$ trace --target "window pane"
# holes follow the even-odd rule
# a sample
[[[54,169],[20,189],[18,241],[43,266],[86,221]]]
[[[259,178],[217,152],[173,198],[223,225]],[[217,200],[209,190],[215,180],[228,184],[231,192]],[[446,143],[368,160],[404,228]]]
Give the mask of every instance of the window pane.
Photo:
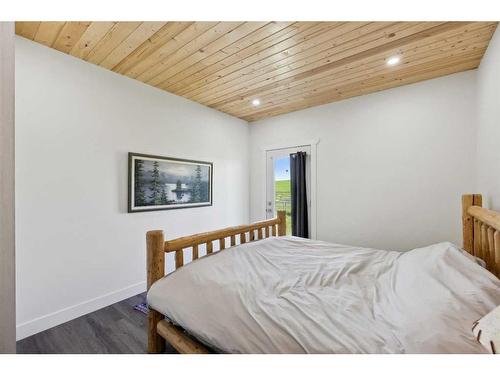
[[[274,164],[275,174],[274,172],[275,180],[275,207],[276,211],[285,210],[287,223],[286,228],[286,234],[291,236],[291,197],[290,174],[290,160],[289,155],[285,157],[277,158]]]

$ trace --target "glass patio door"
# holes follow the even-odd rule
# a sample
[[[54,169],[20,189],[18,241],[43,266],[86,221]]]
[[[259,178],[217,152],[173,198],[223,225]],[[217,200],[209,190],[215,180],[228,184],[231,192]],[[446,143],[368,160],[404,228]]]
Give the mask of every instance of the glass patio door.
[[[270,219],[276,216],[278,210],[282,210],[286,211],[287,227],[286,235],[291,235],[291,196],[290,173],[290,154],[301,151],[307,153],[306,171],[310,169],[310,146],[299,146],[297,147],[284,148],[266,151],[266,161],[267,165],[266,178],[266,218]],[[307,172],[308,187],[310,185],[310,173]],[[310,196],[308,193],[308,204],[310,207]]]

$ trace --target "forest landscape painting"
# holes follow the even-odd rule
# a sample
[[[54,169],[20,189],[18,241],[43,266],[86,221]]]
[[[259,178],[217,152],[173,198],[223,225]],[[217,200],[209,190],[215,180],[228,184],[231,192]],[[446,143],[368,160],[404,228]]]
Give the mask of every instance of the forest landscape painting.
[[[132,212],[206,206],[212,205],[212,163],[148,155],[129,153],[129,194],[128,211]]]

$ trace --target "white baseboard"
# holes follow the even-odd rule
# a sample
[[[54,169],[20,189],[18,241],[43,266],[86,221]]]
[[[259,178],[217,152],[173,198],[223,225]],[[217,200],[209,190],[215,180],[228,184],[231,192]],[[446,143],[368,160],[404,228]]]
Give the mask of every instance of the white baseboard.
[[[141,282],[130,286],[80,303],[54,312],[17,325],[16,330],[16,339],[19,340],[53,327],[105,307],[125,299],[141,293],[146,290],[146,282]]]

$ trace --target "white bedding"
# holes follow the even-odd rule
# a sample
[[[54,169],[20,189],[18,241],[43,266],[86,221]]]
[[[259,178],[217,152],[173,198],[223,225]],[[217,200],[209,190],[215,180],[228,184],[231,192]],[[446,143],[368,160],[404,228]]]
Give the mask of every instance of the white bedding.
[[[220,351],[235,353],[484,353],[484,349],[474,339],[471,333],[472,323],[500,304],[500,281],[452,244],[447,242],[402,253],[398,252],[351,247],[291,237],[274,237],[228,249],[190,263],[155,283],[147,294],[149,305],[183,327],[201,341]]]

